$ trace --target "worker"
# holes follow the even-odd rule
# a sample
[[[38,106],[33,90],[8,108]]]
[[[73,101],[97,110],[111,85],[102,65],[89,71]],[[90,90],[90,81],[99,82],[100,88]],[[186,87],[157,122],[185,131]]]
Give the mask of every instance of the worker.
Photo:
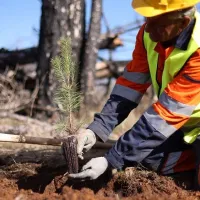
[[[151,105],[143,114],[130,130],[120,137],[113,147],[102,157],[93,158],[83,167],[81,172],[76,174],[70,174],[69,177],[76,179],[95,179],[105,172],[108,168],[124,169],[125,167],[136,166],[138,163],[160,174],[166,175],[193,170],[195,171],[195,185],[196,189],[200,189],[200,88],[200,16],[196,10],[196,5],[200,0],[133,0],[132,5],[136,12],[145,17],[146,21],[137,34],[135,48],[132,55],[132,59],[126,67],[122,76],[118,78],[110,96],[108,100],[100,113],[96,113],[93,121],[88,128],[78,135],[78,153],[81,157],[83,150],[88,151],[98,140],[106,142],[112,130],[127,117],[131,110],[137,106],[148,87],[152,84],[156,94],[158,97],[158,101]]]

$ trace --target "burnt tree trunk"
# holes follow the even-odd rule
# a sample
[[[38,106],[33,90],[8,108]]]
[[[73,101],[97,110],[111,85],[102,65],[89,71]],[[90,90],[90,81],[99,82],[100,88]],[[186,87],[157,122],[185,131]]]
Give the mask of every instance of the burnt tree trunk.
[[[60,1],[61,6],[60,21],[60,36],[63,37],[70,37],[72,42],[72,48],[73,58],[76,63],[78,68],[77,71],[80,75],[82,63],[82,55],[84,50],[85,32],[85,0],[62,0],[64,1]],[[80,79],[81,78],[77,77],[77,85],[80,86]]]
[[[38,59],[37,74],[39,81],[40,85],[39,98],[44,101],[41,102],[45,103],[50,104],[47,92],[49,88],[49,75],[51,67],[51,58],[57,54],[57,42],[59,38],[60,35],[59,30],[59,26],[57,20],[57,15],[56,4],[58,0],[42,0],[42,12],[40,24],[40,35],[39,42]]]
[[[93,0],[92,3],[91,17],[89,31],[87,38],[85,50],[83,64],[84,62],[84,70],[82,73],[83,78],[82,81],[82,87],[84,92],[85,98],[84,97],[85,103],[86,104],[96,104],[94,97],[95,85],[95,65],[97,57],[98,51],[100,33],[101,25],[102,4],[102,0]]]
[[[71,0],[69,4],[68,5],[68,16],[67,14],[68,20],[67,18],[68,26],[68,32],[65,31],[63,34],[60,35],[65,36],[69,36],[72,40],[72,49],[74,57],[75,62],[78,64],[79,64],[81,56],[81,55],[83,52],[82,48],[85,40],[85,1],[83,0]]]
[[[74,57],[74,60],[78,63],[80,63],[80,58],[84,35],[85,33],[85,5],[84,0],[42,0],[42,13],[40,25],[40,35],[38,55],[38,62],[37,73],[40,85],[39,98],[42,104],[47,104],[51,103],[49,100],[51,96],[51,91],[53,91],[55,87],[49,88],[50,82],[53,83],[55,82],[53,77],[51,73],[51,61],[52,57],[53,57],[59,53],[59,38],[67,36],[71,38]]]

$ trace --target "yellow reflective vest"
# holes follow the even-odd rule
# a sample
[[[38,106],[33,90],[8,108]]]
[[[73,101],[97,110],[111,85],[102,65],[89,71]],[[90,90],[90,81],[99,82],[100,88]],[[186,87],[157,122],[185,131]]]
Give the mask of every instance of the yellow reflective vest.
[[[174,48],[174,49],[166,60],[164,66],[164,68],[162,78],[162,83],[160,87],[158,84],[156,78],[156,74],[159,54],[155,51],[152,50],[156,47],[157,43],[152,41],[149,36],[148,32],[144,32],[144,45],[146,49],[147,53],[147,57],[152,81],[152,84],[156,94],[159,97],[170,82],[175,78],[178,73],[183,67],[184,65],[194,52],[199,48],[200,48],[200,17],[199,13],[195,13],[196,20],[196,24],[195,24],[193,32],[186,51],[176,48]],[[184,138],[185,142],[190,143],[194,142],[197,136],[200,135],[200,101],[191,115],[189,120],[186,123],[181,129],[184,133]]]

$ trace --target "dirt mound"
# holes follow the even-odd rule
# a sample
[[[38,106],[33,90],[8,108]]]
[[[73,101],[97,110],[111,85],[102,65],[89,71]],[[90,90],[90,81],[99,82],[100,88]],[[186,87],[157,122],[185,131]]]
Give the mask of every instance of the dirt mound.
[[[76,182],[69,180],[67,180],[66,184],[57,189],[54,181],[63,175],[66,169],[60,168],[53,169],[47,168],[38,164],[15,164],[13,165],[0,167],[0,200],[8,200],[12,199],[19,200],[44,200],[48,199],[63,200],[114,200],[122,199],[153,200],[157,199],[166,200],[184,199],[191,200],[200,199],[200,192],[194,192],[185,189],[190,189],[191,185],[186,183],[191,183],[191,175],[185,177],[184,181],[177,178],[176,179],[160,176],[155,173],[147,171],[141,169],[129,168],[124,172],[118,172],[113,176],[108,172],[103,176],[99,177],[97,181]]]

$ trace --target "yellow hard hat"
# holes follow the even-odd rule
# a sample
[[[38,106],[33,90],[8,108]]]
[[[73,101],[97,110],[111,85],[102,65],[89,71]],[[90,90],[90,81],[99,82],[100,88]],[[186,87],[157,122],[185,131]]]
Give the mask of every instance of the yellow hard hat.
[[[133,0],[132,2],[132,6],[135,10],[137,12],[145,17],[151,17],[169,12],[186,8],[191,7],[200,2],[200,0]]]

